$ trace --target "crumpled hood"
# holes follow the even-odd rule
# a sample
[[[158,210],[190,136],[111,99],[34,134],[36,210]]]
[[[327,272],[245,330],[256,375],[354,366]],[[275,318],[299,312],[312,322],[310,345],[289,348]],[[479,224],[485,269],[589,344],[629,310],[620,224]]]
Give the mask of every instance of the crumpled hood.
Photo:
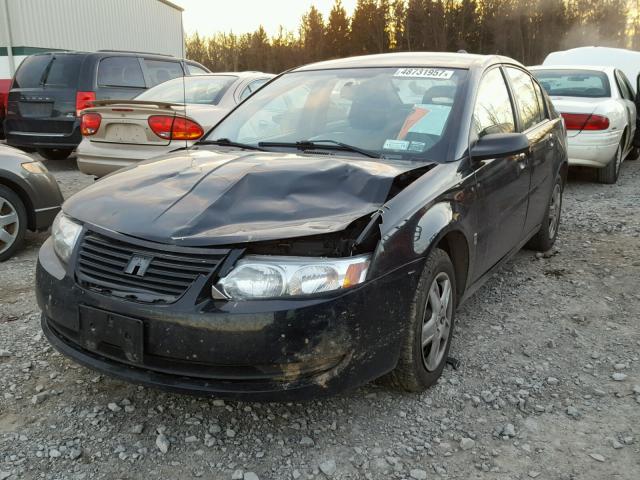
[[[195,246],[217,245],[303,236],[342,230],[351,222],[378,209],[387,199],[394,178],[402,173],[426,165],[422,163],[380,161],[349,157],[303,155],[266,152],[235,152],[223,153],[204,150],[190,150],[172,154],[162,159],[143,163],[104,178],[70,198],[63,207],[67,214],[79,220],[121,233],[156,242]]]

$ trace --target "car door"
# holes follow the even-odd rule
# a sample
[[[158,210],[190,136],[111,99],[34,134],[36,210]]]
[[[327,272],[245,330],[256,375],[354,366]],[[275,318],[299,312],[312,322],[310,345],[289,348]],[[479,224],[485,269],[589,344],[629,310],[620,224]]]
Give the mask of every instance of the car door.
[[[546,211],[555,173],[553,169],[557,138],[554,131],[555,121],[550,121],[543,92],[536,80],[527,72],[518,68],[509,66],[505,70],[514,95],[516,106],[516,112],[519,119],[519,131],[527,135],[530,143],[530,158],[531,180],[529,190],[529,199],[527,213],[523,235],[528,236],[538,229]]]
[[[476,270],[476,277],[487,271],[515,248],[521,241],[526,218],[530,180],[529,155],[525,153],[479,161],[475,164],[478,195],[478,229],[476,236],[478,264]],[[518,124],[512,96],[506,83],[502,69],[496,66],[486,72],[480,82],[475,105],[471,129],[470,146],[485,135],[496,133],[512,133],[517,131]]]
[[[632,88],[625,74],[621,70],[616,70],[614,72],[619,93],[627,115],[627,127],[628,125],[630,135],[627,136],[627,142],[625,146],[625,152],[631,147],[632,142],[636,135],[637,109]]]

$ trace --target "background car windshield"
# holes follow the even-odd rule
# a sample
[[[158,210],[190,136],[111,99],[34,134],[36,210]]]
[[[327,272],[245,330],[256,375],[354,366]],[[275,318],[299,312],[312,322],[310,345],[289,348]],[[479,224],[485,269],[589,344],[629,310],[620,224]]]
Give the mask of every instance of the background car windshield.
[[[610,84],[607,75],[602,72],[583,70],[539,70],[532,72],[537,79],[550,96],[586,97],[590,98],[607,97],[611,97]]]
[[[231,85],[237,78],[236,76],[221,76],[206,76],[184,77],[184,84],[182,77],[165,82],[142,93],[135,99],[140,100],[155,101],[171,103],[185,103],[194,104],[200,104],[217,105],[220,101],[225,93]]]
[[[445,151],[435,147],[447,144],[449,120],[456,105],[457,93],[467,74],[467,70],[436,68],[369,68],[295,72],[283,76],[257,92],[241,105],[208,135],[207,140],[225,138],[240,143],[256,145],[262,142],[287,142],[327,140],[345,143],[388,158],[405,158],[413,160],[442,159],[435,151]]]

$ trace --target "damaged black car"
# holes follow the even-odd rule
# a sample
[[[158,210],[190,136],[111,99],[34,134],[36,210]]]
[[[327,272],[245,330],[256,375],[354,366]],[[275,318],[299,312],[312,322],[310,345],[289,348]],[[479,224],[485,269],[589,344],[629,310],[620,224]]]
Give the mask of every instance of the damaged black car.
[[[231,112],[194,147],[139,164],[106,177],[67,200],[38,258],[37,289],[44,333],[55,348],[84,366],[130,381],[180,392],[259,400],[305,399],[344,391],[385,375],[400,389],[419,392],[435,383],[444,369],[452,342],[456,309],[497,268],[525,245],[538,250],[549,250],[557,237],[567,162],[565,128],[540,85],[521,64],[505,57],[459,54],[413,53],[368,56],[329,61],[298,68],[280,75]]]

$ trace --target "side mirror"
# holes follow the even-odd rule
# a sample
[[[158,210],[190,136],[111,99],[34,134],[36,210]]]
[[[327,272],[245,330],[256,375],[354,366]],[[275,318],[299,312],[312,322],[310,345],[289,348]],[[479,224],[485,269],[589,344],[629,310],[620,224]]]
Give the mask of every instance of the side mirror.
[[[522,133],[502,133],[498,134],[489,134],[482,137],[470,148],[470,155],[473,160],[482,160],[503,157],[520,154],[529,151],[530,145],[529,141],[526,135]]]

